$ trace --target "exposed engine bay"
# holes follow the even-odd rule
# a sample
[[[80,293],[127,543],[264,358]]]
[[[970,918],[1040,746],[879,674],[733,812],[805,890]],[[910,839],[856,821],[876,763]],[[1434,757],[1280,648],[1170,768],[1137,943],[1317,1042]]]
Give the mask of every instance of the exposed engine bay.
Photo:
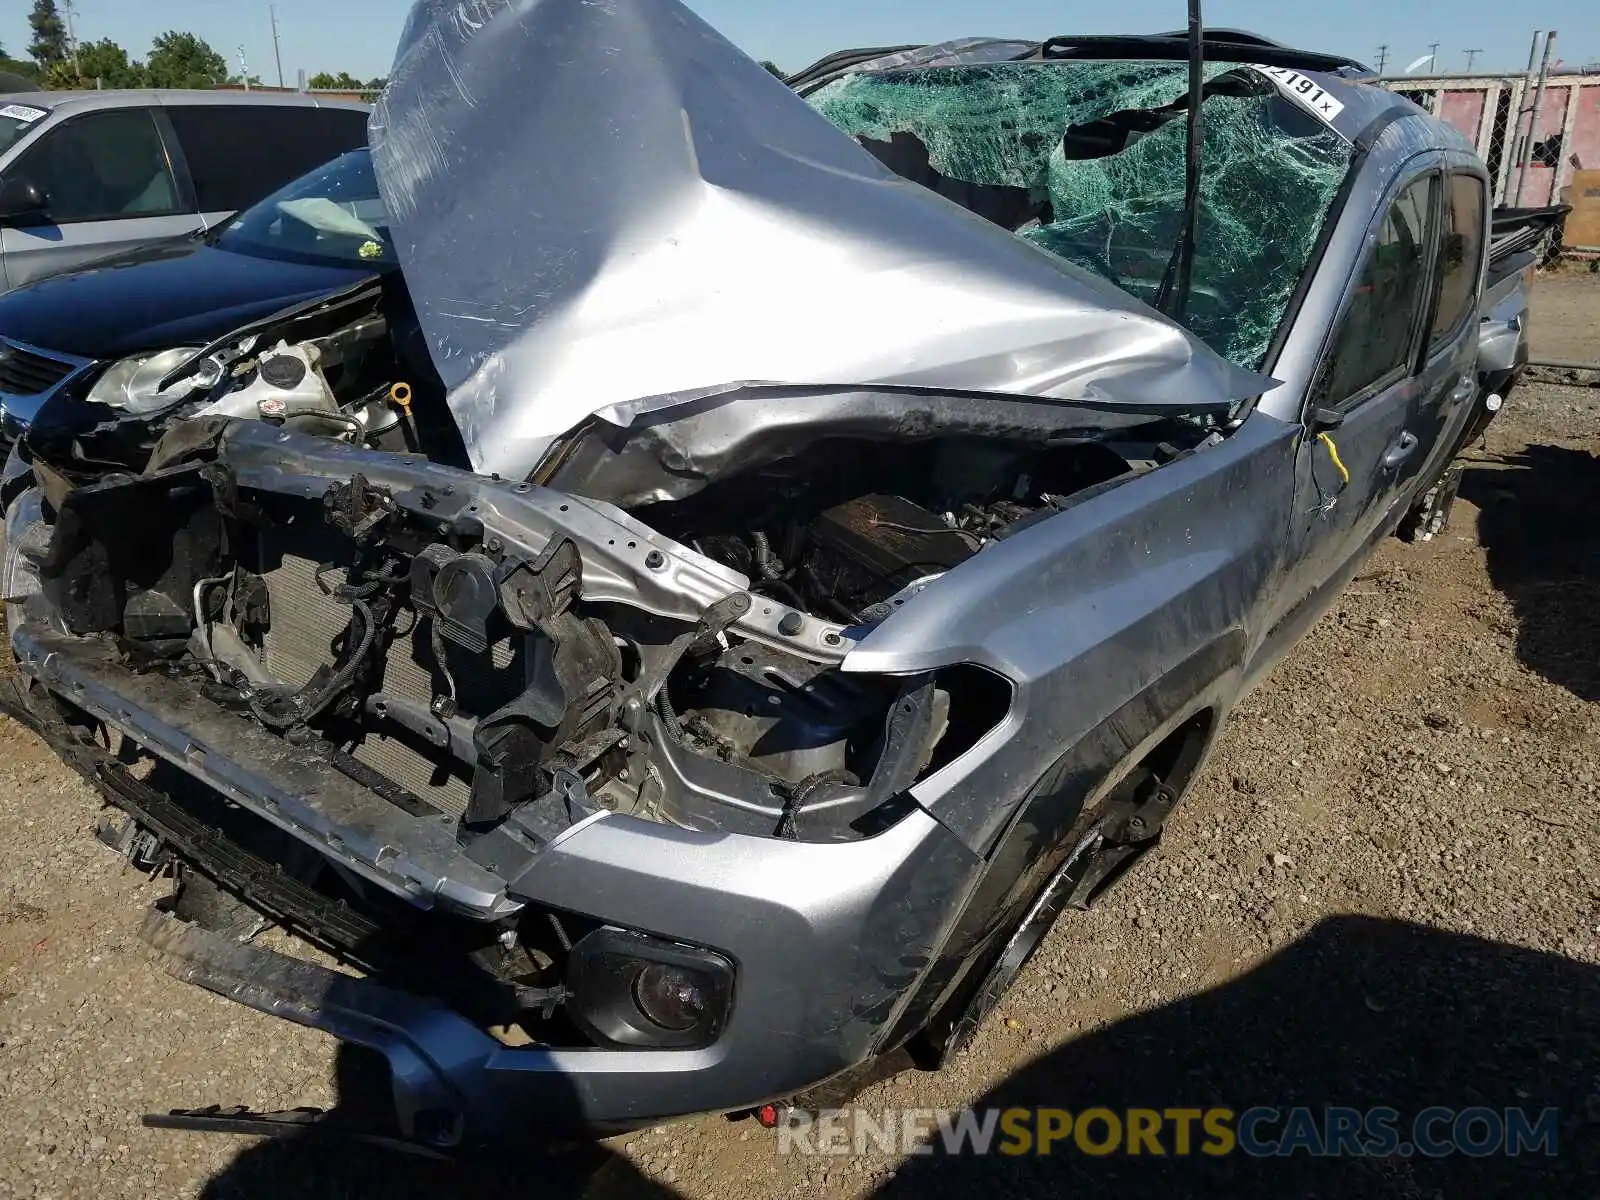
[[[957,758],[1005,715],[1009,685],[977,666],[897,679],[839,670],[851,647],[911,596],[977,555],[1092,494],[1221,436],[1217,416],[1107,415],[1043,400],[998,421],[974,398],[873,397],[876,414],[776,436],[758,430],[721,460],[686,462],[643,484],[635,450],[614,428],[560,448],[538,474],[548,488],[462,472],[442,396],[374,285],[287,315],[194,354],[165,377],[166,408],[133,412],[79,401],[40,418],[27,446],[57,529],[40,571],[45,595],[73,635],[106,634],[131,661],[188,679],[209,698],[324,759],[403,809],[456,824],[463,842],[492,835],[537,843],[601,808],[684,826],[819,840],[856,839],[880,827],[912,783]],[[654,431],[656,448],[671,441],[670,421]],[[945,402],[949,421],[922,419]],[[629,486],[603,486],[609,469]]]
[[[94,478],[107,470],[144,470],[158,438],[174,421],[205,417],[257,418],[289,431],[400,453],[422,454],[435,461],[464,465],[459,436],[444,407],[442,392],[404,286],[393,278],[371,280],[238,329],[213,344],[192,351],[176,350],[150,356],[115,405],[69,394],[59,396],[30,432],[30,444],[70,479]]]

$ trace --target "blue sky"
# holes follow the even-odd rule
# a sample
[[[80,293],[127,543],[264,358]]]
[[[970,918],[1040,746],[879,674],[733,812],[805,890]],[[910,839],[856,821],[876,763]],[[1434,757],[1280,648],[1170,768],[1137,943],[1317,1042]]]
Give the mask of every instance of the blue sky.
[[[1022,0],[691,0],[690,6],[756,58],[770,58],[792,71],[830,50],[851,46],[930,41],[970,34],[1036,37],[1068,32],[1152,31],[1183,26],[1183,0],[1121,0],[1117,4]],[[1600,27],[1595,0],[1536,0],[1531,5],[1499,0],[1353,0],[1312,4],[1282,0],[1207,0],[1206,20],[1213,25],[1248,28],[1276,38],[1375,62],[1378,44],[1389,42],[1391,61],[1404,66],[1438,42],[1440,69],[1460,69],[1468,48],[1481,49],[1476,69],[1522,69],[1535,24],[1560,30],[1559,56],[1572,66],[1600,58]],[[267,0],[76,0],[76,28],[80,39],[111,37],[141,57],[153,36],[168,28],[194,30],[236,64],[237,45],[244,45],[251,72],[276,82]],[[286,81],[293,85],[298,69],[348,71],[363,78],[385,73],[409,0],[276,0]],[[11,54],[23,53],[29,38],[25,18],[31,0],[5,0],[0,39]]]

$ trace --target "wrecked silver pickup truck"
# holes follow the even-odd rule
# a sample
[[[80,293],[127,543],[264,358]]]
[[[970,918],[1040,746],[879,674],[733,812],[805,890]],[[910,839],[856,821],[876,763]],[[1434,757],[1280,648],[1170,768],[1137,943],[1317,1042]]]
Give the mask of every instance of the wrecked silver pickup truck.
[[[785,86],[671,0],[420,0],[370,130],[377,197],[284,206],[278,224],[398,260],[393,270],[195,347],[156,347],[109,392],[86,368],[42,406],[8,465],[4,593],[26,716],[131,819],[121,843],[144,864],[178,863],[182,890],[148,932],[187,980],[382,1053],[392,1072],[394,1137],[437,1147],[491,1142],[558,1126],[610,1129],[790,1098],[898,1053],[935,1066],[971,1035],[1064,905],[1088,903],[1157,840],[1231,709],[1446,469],[1498,370],[1515,372],[1520,276],[1507,274],[1480,315],[1488,272],[1485,170],[1457,133],[1337,60],[1238,36],[1210,38],[1200,71],[1180,38],[981,42],[837,59]],[[237,898],[363,970],[360,978],[248,944],[203,918],[207,893]]]

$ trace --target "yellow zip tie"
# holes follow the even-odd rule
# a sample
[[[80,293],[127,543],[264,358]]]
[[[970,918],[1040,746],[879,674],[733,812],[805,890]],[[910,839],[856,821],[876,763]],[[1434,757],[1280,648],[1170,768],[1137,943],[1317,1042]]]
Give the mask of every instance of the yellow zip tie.
[[[1351,478],[1350,473],[1342,461],[1335,443],[1330,434],[1322,431],[1318,436],[1318,440],[1326,446],[1332,462],[1340,474],[1344,485],[1348,486]]]

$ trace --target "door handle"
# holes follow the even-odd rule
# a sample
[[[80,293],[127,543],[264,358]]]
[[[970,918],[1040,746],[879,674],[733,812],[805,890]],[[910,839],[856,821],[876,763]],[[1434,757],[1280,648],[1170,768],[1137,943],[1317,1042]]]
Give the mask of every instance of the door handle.
[[[1403,432],[1384,454],[1381,461],[1384,468],[1391,468],[1398,467],[1411,457],[1420,444],[1417,436],[1409,432]]]

